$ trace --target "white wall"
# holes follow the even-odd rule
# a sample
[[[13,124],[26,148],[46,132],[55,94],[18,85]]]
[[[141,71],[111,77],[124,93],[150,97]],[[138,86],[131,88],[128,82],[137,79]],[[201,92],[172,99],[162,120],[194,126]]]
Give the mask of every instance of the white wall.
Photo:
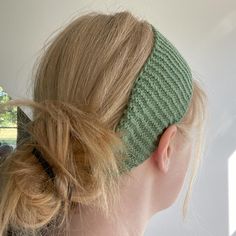
[[[26,0],[17,1],[9,0],[5,1],[0,0],[0,83],[12,97],[30,97],[30,87],[31,69],[38,52],[47,38],[60,26],[66,23],[72,18],[91,10],[99,10],[108,12],[129,9],[136,15],[145,18],[158,28],[179,50],[189,63],[192,69],[205,86],[209,97],[210,119],[207,144],[203,162],[194,189],[187,221],[183,223],[181,219],[181,208],[183,193],[172,207],[153,216],[148,225],[145,236],[163,235],[168,236],[187,236],[191,235],[212,236],[227,236],[236,235],[236,218],[229,229],[229,222],[233,220],[229,213],[228,205],[232,206],[230,212],[236,212],[232,207],[234,199],[228,195],[228,189],[233,195],[232,181],[228,185],[228,160],[236,148],[236,98],[234,94],[236,85],[236,0],[200,0],[196,1],[190,0],[172,0],[120,1],[56,0],[42,0],[38,1]]]

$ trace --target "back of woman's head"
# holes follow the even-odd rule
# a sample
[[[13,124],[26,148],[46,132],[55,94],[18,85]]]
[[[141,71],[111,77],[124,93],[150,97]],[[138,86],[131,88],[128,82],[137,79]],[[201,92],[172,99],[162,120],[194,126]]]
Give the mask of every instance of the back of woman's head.
[[[4,235],[11,228],[12,232],[16,232],[27,235],[39,233],[47,229],[60,228],[69,218],[69,212],[79,204],[92,205],[107,213],[109,212],[109,205],[116,201],[119,195],[119,173],[127,168],[123,165],[124,156],[120,155],[119,151],[125,148],[121,139],[121,133],[114,131],[126,107],[136,77],[150,54],[153,44],[153,32],[150,24],[146,21],[138,19],[127,11],[111,14],[104,14],[93,12],[82,16],[72,22],[45,46],[45,51],[40,58],[34,78],[34,101],[12,101],[10,105],[24,105],[33,107],[33,119],[24,126],[29,135],[21,140],[14,152],[1,164],[0,215],[0,235]],[[190,127],[200,125],[203,119],[205,94],[195,80],[193,86],[193,96],[187,114],[177,126],[186,136]],[[52,167],[56,177],[51,180],[31,151],[36,147]]]

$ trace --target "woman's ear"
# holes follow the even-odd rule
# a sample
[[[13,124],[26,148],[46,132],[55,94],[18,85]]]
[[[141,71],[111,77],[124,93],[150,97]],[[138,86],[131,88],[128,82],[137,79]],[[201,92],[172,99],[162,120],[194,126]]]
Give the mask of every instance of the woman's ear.
[[[160,138],[159,144],[158,145],[152,156],[160,171],[164,173],[166,173],[168,172],[171,159],[174,147],[173,142],[174,144],[174,139],[177,132],[177,128],[175,125],[171,125],[165,130]]]

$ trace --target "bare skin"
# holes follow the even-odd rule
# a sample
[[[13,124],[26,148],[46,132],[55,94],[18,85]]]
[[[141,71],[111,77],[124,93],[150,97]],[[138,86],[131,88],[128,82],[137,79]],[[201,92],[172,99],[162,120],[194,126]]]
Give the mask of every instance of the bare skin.
[[[176,125],[170,125],[162,135],[159,144],[149,158],[141,164],[130,171],[133,178],[129,179],[125,176],[121,177],[121,200],[119,205],[115,206],[113,210],[116,214],[117,217],[107,218],[101,214],[87,207],[81,208],[84,222],[81,222],[79,215],[73,215],[71,226],[71,236],[103,236],[107,235],[118,236],[143,236],[149,219],[156,213],[171,206],[177,198],[181,190],[188,167],[191,154],[192,146],[191,140],[185,141],[177,129]]]

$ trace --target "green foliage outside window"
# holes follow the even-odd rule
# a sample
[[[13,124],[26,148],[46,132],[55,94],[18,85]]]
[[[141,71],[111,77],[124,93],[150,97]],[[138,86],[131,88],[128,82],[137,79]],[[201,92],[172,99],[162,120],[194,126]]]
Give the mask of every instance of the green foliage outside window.
[[[0,115],[0,143],[2,144],[6,143],[14,146],[16,142],[17,134],[17,108],[15,107],[9,107],[6,111],[2,112],[1,110]],[[4,103],[10,100],[11,99],[9,95],[5,92],[1,86],[0,87],[0,104]]]
[[[17,119],[17,115],[16,117],[17,112],[17,108],[15,107],[13,108],[8,108],[7,111],[3,112],[0,113],[0,127],[16,127]],[[3,89],[0,85],[0,103],[4,103],[10,100],[10,98],[7,93],[3,91]]]

